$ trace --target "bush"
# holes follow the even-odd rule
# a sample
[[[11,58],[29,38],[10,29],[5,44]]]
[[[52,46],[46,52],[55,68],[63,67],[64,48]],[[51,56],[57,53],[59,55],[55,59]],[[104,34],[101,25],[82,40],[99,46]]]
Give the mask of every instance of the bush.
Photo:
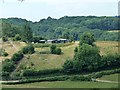
[[[16,34],[14,38],[15,41],[17,41],[21,40],[21,38],[19,34]]]
[[[8,39],[5,35],[4,37],[3,35],[2,40],[4,42],[8,41]]]
[[[6,59],[6,60],[2,62],[2,71],[5,72],[12,72],[13,71],[15,67],[15,63],[12,61],[8,59]]]
[[[62,52],[60,48],[56,48],[55,50],[55,54],[56,54],[60,55]]]
[[[109,75],[117,73],[120,73],[120,69],[113,69],[115,70],[110,70],[98,72],[95,73],[94,76],[92,74],[93,77],[98,78],[102,77],[104,75]]]
[[[63,66],[63,69],[65,73],[72,73],[73,72],[73,68],[74,64],[73,61],[69,60],[66,60],[66,61]]]
[[[102,57],[101,60],[102,64],[101,62],[101,67],[99,68],[107,68],[110,69],[108,68],[119,67],[120,65],[120,55],[119,54],[115,54],[113,55],[109,54],[107,55]]]
[[[29,46],[25,46],[22,50],[23,53],[26,54],[33,54],[35,51],[33,46],[31,45],[27,45]]]
[[[18,52],[14,54],[13,55],[11,59],[13,61],[16,63],[21,60],[24,56],[21,52]]]
[[[8,56],[8,53],[4,51],[6,50],[2,49],[4,48],[0,48],[0,56],[6,56],[4,57]]]
[[[89,76],[74,76],[69,79],[72,81],[91,81],[91,77]]]
[[[50,49],[51,54],[56,54],[55,48],[56,50],[56,45],[52,45],[51,44]]]
[[[5,56],[8,56],[8,54],[9,53],[5,52],[4,51],[3,56],[7,57]]]
[[[60,55],[62,53],[61,49],[56,47],[56,45],[52,45],[51,44],[50,49],[51,54],[56,54]]]

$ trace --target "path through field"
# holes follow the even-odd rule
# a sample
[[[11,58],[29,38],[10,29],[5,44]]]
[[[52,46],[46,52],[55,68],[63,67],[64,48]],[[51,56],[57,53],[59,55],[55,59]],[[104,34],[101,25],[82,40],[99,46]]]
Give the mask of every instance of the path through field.
[[[105,80],[102,80],[96,79],[97,82],[101,82],[110,83],[120,83],[118,82]]]

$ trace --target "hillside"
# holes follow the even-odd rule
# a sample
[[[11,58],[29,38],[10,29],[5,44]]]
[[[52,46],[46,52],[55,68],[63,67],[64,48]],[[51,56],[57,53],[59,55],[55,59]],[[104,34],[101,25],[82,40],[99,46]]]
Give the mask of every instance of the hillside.
[[[71,17],[67,16],[65,16],[58,19],[56,19],[49,17],[47,19],[43,19],[38,22],[27,21],[28,20],[19,18],[14,18],[2,19],[3,21],[3,25],[2,23],[3,29],[3,33],[7,27],[7,32],[10,32],[5,34],[10,37],[14,37],[16,33],[17,34],[21,34],[19,33],[24,32],[23,29],[23,27],[25,24],[27,22],[29,23],[34,36],[40,36],[49,39],[54,38],[58,38],[62,37],[67,39],[71,39],[78,40],[83,32],[92,32],[95,36],[96,39],[101,40],[113,40],[117,41],[118,39],[118,34],[116,33],[110,33],[106,31],[113,30],[119,30],[119,26],[118,17],[109,17],[103,16],[105,17],[89,16],[75,16]],[[4,36],[4,33],[3,34]]]
[[[78,42],[76,42],[72,44],[71,45],[59,47],[61,48],[63,53],[62,54],[62,55],[46,54],[40,54],[40,52],[49,52],[49,47],[41,47],[35,48],[35,53],[31,55],[29,54],[25,55],[25,57],[21,60],[20,64],[19,64],[17,69],[20,70],[24,69],[25,68],[29,68],[29,67],[35,70],[39,70],[52,69],[57,68],[55,69],[61,68],[62,68],[62,67],[64,63],[67,59],[72,59],[74,55],[74,51],[75,47],[79,45]],[[98,41],[94,43],[99,47],[100,51],[100,53],[101,55],[112,54],[118,53],[118,42],[112,41]],[[15,47],[17,44],[18,43],[14,43]],[[19,45],[23,45],[21,44],[19,43]],[[33,64],[32,66],[30,65]],[[10,53],[9,51],[8,53]]]

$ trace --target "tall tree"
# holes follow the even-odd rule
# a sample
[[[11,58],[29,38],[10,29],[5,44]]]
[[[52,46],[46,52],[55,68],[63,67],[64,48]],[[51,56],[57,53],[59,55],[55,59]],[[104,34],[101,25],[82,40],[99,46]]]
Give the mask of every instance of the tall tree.
[[[22,36],[22,40],[28,43],[32,41],[33,37],[33,33],[29,25],[29,23],[26,23],[23,29]]]
[[[85,44],[92,45],[93,47],[93,42],[95,42],[94,35],[92,33],[86,32],[81,36],[80,41],[80,45]]]

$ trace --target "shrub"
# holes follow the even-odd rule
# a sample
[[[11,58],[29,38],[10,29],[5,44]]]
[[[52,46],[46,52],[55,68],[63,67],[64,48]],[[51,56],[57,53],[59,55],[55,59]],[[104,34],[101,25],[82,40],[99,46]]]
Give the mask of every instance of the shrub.
[[[101,62],[101,68],[108,68],[119,67],[120,65],[120,55],[119,54],[115,54],[113,55],[109,54],[107,55],[102,57],[101,60],[102,64]]]
[[[91,81],[91,77],[89,76],[74,76],[69,79],[72,81]]]
[[[56,45],[52,45],[51,44],[50,49],[51,54],[56,54],[60,55],[62,53],[61,49],[56,47]]]
[[[33,54],[35,51],[33,46],[31,45],[27,45],[29,46],[25,46],[22,50],[23,53],[26,54]]]
[[[19,34],[16,34],[14,38],[15,41],[17,41],[21,40],[21,38]]]
[[[55,50],[55,54],[56,54],[60,55],[62,52],[60,48],[56,48]]]
[[[63,66],[63,69],[65,73],[72,73],[73,72],[73,68],[74,64],[73,61],[69,60],[66,60],[66,61]]]
[[[5,56],[8,56],[8,54],[9,53],[5,52],[4,51],[3,56],[7,57]]]
[[[0,56],[8,56],[8,53],[6,52],[5,51],[3,48],[0,48]]]
[[[21,52],[18,52],[14,54],[13,55],[11,59],[13,61],[16,63],[21,60],[24,56]]]
[[[2,67],[2,71],[5,72],[12,72],[13,71],[15,67],[15,63],[12,61],[8,59],[7,58],[4,62],[3,60]]]
[[[4,37],[3,35],[2,40],[4,42],[8,41],[8,39],[5,35]]]
[[[51,44],[50,49],[51,54],[56,54],[55,48],[56,50],[56,45],[52,45]]]

